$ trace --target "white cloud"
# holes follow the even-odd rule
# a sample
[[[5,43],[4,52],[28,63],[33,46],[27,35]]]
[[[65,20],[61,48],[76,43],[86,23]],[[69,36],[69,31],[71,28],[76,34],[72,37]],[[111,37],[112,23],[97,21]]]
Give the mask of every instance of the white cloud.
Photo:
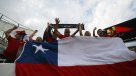
[[[96,6],[92,13],[93,14],[93,18],[90,18],[88,20],[90,19],[90,22],[87,23],[93,25],[89,28],[93,28],[95,26],[99,28],[104,28],[117,24],[130,19],[133,18],[135,18],[136,16],[136,15],[132,14],[135,12],[136,14],[136,11],[132,11],[131,9],[133,8],[131,4],[131,3],[136,2],[136,1],[132,0],[124,0],[126,1],[120,0],[112,0],[114,1],[108,0],[104,0],[100,2],[96,5]]]

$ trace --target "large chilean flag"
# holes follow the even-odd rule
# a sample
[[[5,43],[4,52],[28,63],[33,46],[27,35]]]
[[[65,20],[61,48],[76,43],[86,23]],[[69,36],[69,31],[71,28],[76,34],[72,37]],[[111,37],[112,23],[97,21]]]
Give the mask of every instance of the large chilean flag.
[[[15,71],[15,75],[18,76],[136,76],[136,53],[132,51],[128,50],[128,48],[124,45],[123,41],[119,38],[104,38],[84,37],[76,37],[72,38],[70,37],[65,39],[50,43],[43,43],[27,42],[24,47],[22,53],[18,59],[16,60]]]

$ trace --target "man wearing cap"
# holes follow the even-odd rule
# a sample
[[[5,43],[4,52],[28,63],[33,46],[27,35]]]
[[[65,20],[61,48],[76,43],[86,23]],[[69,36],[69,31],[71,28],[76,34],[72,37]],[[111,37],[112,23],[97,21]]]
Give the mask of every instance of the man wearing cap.
[[[17,53],[19,48],[24,45],[25,41],[24,40],[26,39],[23,39],[27,37],[25,37],[26,35],[25,31],[16,31],[15,38],[10,35],[10,34],[13,30],[17,29],[17,26],[14,26],[14,27],[6,31],[5,32],[6,37],[8,41],[8,44],[6,50],[4,50],[3,54],[6,58],[8,63],[9,62],[14,62],[14,61],[16,58]]]

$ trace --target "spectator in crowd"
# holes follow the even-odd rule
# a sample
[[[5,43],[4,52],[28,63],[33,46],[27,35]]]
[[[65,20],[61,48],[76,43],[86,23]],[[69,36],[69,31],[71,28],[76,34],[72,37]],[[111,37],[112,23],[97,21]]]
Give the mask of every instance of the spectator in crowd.
[[[103,29],[98,29],[97,33],[99,36],[100,37],[107,37],[107,35],[106,31],[101,30]],[[95,30],[98,28],[95,27],[93,31],[93,36],[95,37],[99,37],[95,35]]]
[[[107,29],[107,37],[120,37],[124,35],[125,34],[116,32],[116,30],[114,26],[111,28]]]
[[[77,28],[78,28],[80,36],[83,36],[82,29],[82,24],[79,23]],[[89,31],[85,31],[84,36],[91,36],[91,33]]]
[[[38,36],[35,41],[36,42],[43,42],[43,41],[42,37]]]
[[[47,23],[47,27],[44,32],[43,39],[43,41],[48,42],[52,42],[57,40],[57,36],[55,34],[52,30],[52,28],[49,23]]]
[[[70,29],[69,28],[65,28],[64,33],[64,35],[61,34],[58,30],[58,26],[60,21],[59,18],[57,18],[55,19],[56,25],[54,27],[54,31],[55,35],[61,39],[68,37],[74,37],[78,31],[78,28],[71,36],[70,33]]]
[[[42,37],[38,36],[35,41],[33,38],[33,37],[38,31],[39,30],[35,30],[29,37],[29,41],[40,42],[44,41],[42,39]]]
[[[26,41],[26,42],[29,41],[37,42],[38,43],[43,42],[41,37],[39,35],[34,41],[33,37],[38,31],[39,30],[35,30],[29,37]],[[16,58],[20,56],[21,52],[22,52],[23,46],[20,46],[17,53]]]
[[[108,28],[110,29],[107,29],[107,37],[113,37],[117,34],[116,33],[112,28]]]
[[[77,26],[77,28],[79,31],[80,36],[83,36],[82,29],[82,25],[79,23]]]
[[[17,54],[19,50],[24,44],[25,42],[31,40],[35,33],[34,33],[29,36],[26,36],[28,35],[24,32],[26,31],[16,31],[15,37],[12,37],[10,34],[12,31],[18,28],[19,27],[15,26],[14,27],[6,31],[5,32],[6,37],[8,41],[8,45],[6,49],[5,51],[4,49],[3,55],[5,59],[6,57],[7,61],[5,62],[10,62],[8,63],[13,62],[14,62],[14,61],[16,58]]]
[[[16,55],[18,51],[18,48],[19,50],[20,46],[24,46],[22,45],[26,42],[22,40],[24,40],[26,39],[22,39],[27,37],[25,37],[21,38],[23,37],[22,36],[26,35],[24,31],[16,31],[16,33],[15,38],[10,35],[10,33],[14,30],[18,28],[19,27],[15,26],[14,27],[6,31],[5,34],[8,41],[8,45],[6,50],[4,51],[3,55],[7,58],[7,62],[14,62],[15,58],[16,60]]]
[[[89,31],[85,31],[84,37],[85,36],[91,36],[91,33]]]
[[[82,26],[79,22],[78,27],[78,29],[81,37],[82,35],[83,37],[82,30]],[[91,36],[91,33],[89,31],[85,31],[84,36]]]

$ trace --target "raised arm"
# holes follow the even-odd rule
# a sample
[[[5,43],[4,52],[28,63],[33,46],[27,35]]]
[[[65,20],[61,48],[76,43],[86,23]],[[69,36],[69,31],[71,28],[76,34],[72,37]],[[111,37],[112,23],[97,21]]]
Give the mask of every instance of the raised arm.
[[[47,26],[45,30],[45,32],[48,32],[50,24],[48,21]]]
[[[59,18],[55,18],[56,25],[54,27],[54,32],[57,37],[58,37],[62,34],[58,31],[58,26],[60,21]]]
[[[70,36],[73,37],[74,37],[79,30],[78,29]]]
[[[95,34],[95,30],[97,29],[96,26],[93,30],[93,37],[97,37]]]
[[[5,32],[6,37],[8,40],[8,36],[9,37],[11,32],[19,27],[15,26],[14,27],[6,31]]]
[[[39,31],[37,30],[36,30],[29,36],[29,40],[34,40],[32,39],[34,35]]]
[[[44,32],[43,37],[43,41],[47,41],[47,42],[51,40],[53,40],[53,38],[55,38],[53,33],[52,32],[52,26],[51,28],[50,23],[47,23],[47,26]],[[56,35],[55,34],[55,36],[56,36]]]
[[[82,26],[79,22],[78,28],[79,26],[79,30],[80,36],[83,36],[82,30]]]
[[[50,34],[51,36],[51,30],[50,23],[47,23],[47,26],[44,32],[43,39],[44,40],[47,36],[48,38]]]

